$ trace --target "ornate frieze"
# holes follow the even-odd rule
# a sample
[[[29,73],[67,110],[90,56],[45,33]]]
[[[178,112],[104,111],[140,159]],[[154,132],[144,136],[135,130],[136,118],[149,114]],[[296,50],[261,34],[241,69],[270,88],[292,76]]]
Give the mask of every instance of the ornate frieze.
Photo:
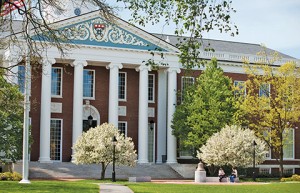
[[[115,47],[127,48],[148,50],[167,51],[163,49],[136,35],[124,29],[123,29],[116,25],[111,23],[104,19],[98,17],[98,18],[87,20],[83,22],[67,26],[60,29],[59,30],[65,37],[74,43],[91,45],[95,45]]]

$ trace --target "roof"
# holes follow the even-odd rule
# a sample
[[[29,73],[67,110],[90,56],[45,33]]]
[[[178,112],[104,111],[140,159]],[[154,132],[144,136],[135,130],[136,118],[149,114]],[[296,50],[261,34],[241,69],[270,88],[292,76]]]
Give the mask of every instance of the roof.
[[[198,40],[201,41],[204,48],[208,48],[206,47],[212,48],[217,52],[221,52],[234,53],[250,55],[257,55],[258,52],[262,51],[262,46],[259,44],[248,43],[229,41],[222,40],[208,39],[203,38]],[[179,42],[187,39],[190,37],[186,37],[182,36],[181,37],[174,35],[162,34],[152,33],[148,33],[165,41],[176,47]],[[12,27],[15,33],[22,31],[22,21],[20,21],[14,20],[12,23]],[[290,56],[269,48],[266,48],[267,53],[269,53],[278,52],[281,57],[288,59],[297,59],[295,58]],[[9,31],[9,26],[5,26],[4,29],[5,29],[3,34],[2,32],[2,37],[8,35],[10,30]],[[166,39],[170,40],[166,41]]]
[[[202,41],[202,44],[204,48],[208,48],[206,47],[212,48],[217,52],[222,52],[235,53],[251,55],[257,55],[258,52],[262,51],[262,46],[259,44],[246,43],[240,42],[226,41],[222,40],[206,39],[202,38],[204,39],[199,39],[197,40]],[[152,34],[164,40],[169,39],[169,43],[175,46],[181,41],[183,41],[189,38],[190,37],[181,37],[173,35],[161,34],[156,34],[154,33]],[[266,48],[267,53],[271,53],[275,52],[275,51],[279,53],[281,57],[289,59],[297,59],[295,58],[290,56],[269,48]]]

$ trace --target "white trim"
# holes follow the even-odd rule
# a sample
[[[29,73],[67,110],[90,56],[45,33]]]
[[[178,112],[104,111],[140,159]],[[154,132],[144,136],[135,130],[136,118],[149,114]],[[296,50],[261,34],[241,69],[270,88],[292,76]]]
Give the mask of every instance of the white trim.
[[[124,123],[125,125],[125,134],[124,134],[126,138],[127,136],[127,121],[118,121],[118,125],[120,123]],[[118,129],[119,131],[119,126]]]
[[[51,120],[60,120],[61,122],[60,133],[61,131],[60,136],[60,160],[52,160],[51,158],[51,154],[50,156],[50,160],[54,162],[62,162],[62,149],[63,145],[62,147],[63,142],[62,144],[63,138],[63,119],[57,118],[50,118],[50,130],[51,128]],[[51,130],[50,132],[50,143],[51,141]],[[49,155],[51,152],[51,147],[50,150]]]
[[[283,160],[294,160],[295,156],[295,131],[293,128],[292,130],[293,138],[292,136],[293,140],[293,144],[292,148],[293,156],[292,158],[284,158],[283,156]],[[284,147],[283,148],[284,150]],[[284,151],[283,152],[284,154]]]
[[[118,101],[127,101],[127,72],[119,71],[118,78]],[[125,74],[125,78],[124,93],[124,99],[120,99],[119,96],[119,86],[120,88],[119,81],[120,83],[119,79],[119,75],[121,74]]]
[[[279,167],[278,163],[277,165],[257,165],[257,167],[262,168],[279,168]],[[284,164],[283,167],[284,168],[300,168],[300,165],[288,165]]]
[[[94,96],[90,97],[84,97],[83,95],[83,99],[91,100],[95,100],[95,85],[96,73],[95,75],[96,71],[94,69],[84,68],[83,71],[83,85],[84,83],[84,71],[93,71],[93,91],[92,95]],[[83,89],[83,93],[84,95],[84,91]]]
[[[152,87],[153,91],[152,95],[154,96],[152,96],[153,100],[149,100],[149,91],[148,94],[148,103],[155,103],[155,82],[156,84],[155,78],[155,74],[148,74],[148,90],[149,88],[149,76],[152,76],[153,78],[153,89]]]
[[[268,92],[269,92],[267,97],[270,97],[271,93],[271,87],[270,83],[264,83],[259,86],[259,90],[258,93],[259,97],[263,97],[260,95],[261,87],[263,85],[268,85]]]
[[[247,89],[245,83],[247,81],[239,80],[234,80],[234,87],[237,87],[240,82],[241,83],[244,84],[244,96],[248,95],[247,94]],[[235,84],[236,82],[237,84],[237,85]],[[235,93],[234,92],[234,94],[235,94]]]
[[[271,168],[267,168],[261,167],[259,169],[259,174],[262,175],[266,173],[262,173],[261,170],[262,169],[268,169],[268,173],[266,174],[271,174]]]
[[[51,91],[51,98],[63,98],[63,92],[62,94],[63,90],[62,88],[63,86],[63,68],[61,67],[53,67],[52,65],[51,70],[51,89],[50,87]],[[53,95],[52,92],[52,74],[53,76],[52,72],[52,69],[60,69],[61,73],[61,77],[60,80],[61,78],[60,87],[60,95]]]
[[[186,80],[190,78],[192,79],[192,83],[194,86],[195,82],[195,77],[191,76],[182,76],[181,79],[181,91],[180,89],[181,95],[181,103],[183,101],[183,97],[184,87],[184,80]],[[191,84],[190,86],[192,86]]]

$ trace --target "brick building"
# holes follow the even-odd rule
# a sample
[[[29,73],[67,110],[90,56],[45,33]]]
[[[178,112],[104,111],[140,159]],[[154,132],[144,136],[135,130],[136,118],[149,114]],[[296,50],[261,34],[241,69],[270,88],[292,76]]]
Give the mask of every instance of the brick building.
[[[177,101],[177,91],[183,89],[184,85],[191,84],[203,69],[194,69],[193,75],[186,76],[178,59],[178,50],[175,45],[178,39],[174,36],[151,34],[136,27],[116,17],[113,23],[103,18],[95,11],[68,18],[54,23],[53,27],[62,30],[76,47],[66,50],[66,54],[63,58],[53,46],[43,53],[42,65],[32,70],[31,95],[31,134],[33,138],[30,155],[31,161],[48,162],[70,162],[72,154],[72,145],[81,133],[89,128],[88,116],[93,119],[92,124],[94,126],[107,122],[112,123],[127,136],[132,137],[137,150],[139,163],[174,163],[183,162],[192,158],[189,152],[177,152],[177,139],[172,135],[171,122]],[[204,45],[211,45],[215,52],[200,51],[203,59],[217,58],[219,64],[227,75],[236,83],[240,81],[245,81],[247,77],[242,66],[243,58],[247,58],[252,64],[260,58],[255,54],[262,49],[256,44],[210,40],[203,40]],[[288,155],[285,159],[285,169],[292,173],[300,173],[300,130],[294,130],[291,143],[287,147]],[[262,173],[268,173],[279,169],[271,155],[267,155],[267,161],[259,166]],[[144,63],[149,59],[169,64],[165,66],[160,66],[159,70],[153,70]],[[278,65],[287,61],[296,59],[281,53],[282,58]],[[13,53],[16,48],[12,46],[1,53]],[[24,67],[20,66],[14,71],[22,73]],[[20,78],[15,80],[18,84],[22,85],[24,81]],[[165,58],[159,57],[162,52]],[[149,52],[155,52],[154,57]]]

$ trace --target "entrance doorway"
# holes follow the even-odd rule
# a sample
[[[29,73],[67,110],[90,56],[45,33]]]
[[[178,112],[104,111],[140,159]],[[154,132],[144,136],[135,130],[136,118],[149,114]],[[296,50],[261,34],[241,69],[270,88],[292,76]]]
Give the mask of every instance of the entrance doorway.
[[[148,159],[149,163],[155,163],[155,125],[154,121],[151,120],[148,125]]]

